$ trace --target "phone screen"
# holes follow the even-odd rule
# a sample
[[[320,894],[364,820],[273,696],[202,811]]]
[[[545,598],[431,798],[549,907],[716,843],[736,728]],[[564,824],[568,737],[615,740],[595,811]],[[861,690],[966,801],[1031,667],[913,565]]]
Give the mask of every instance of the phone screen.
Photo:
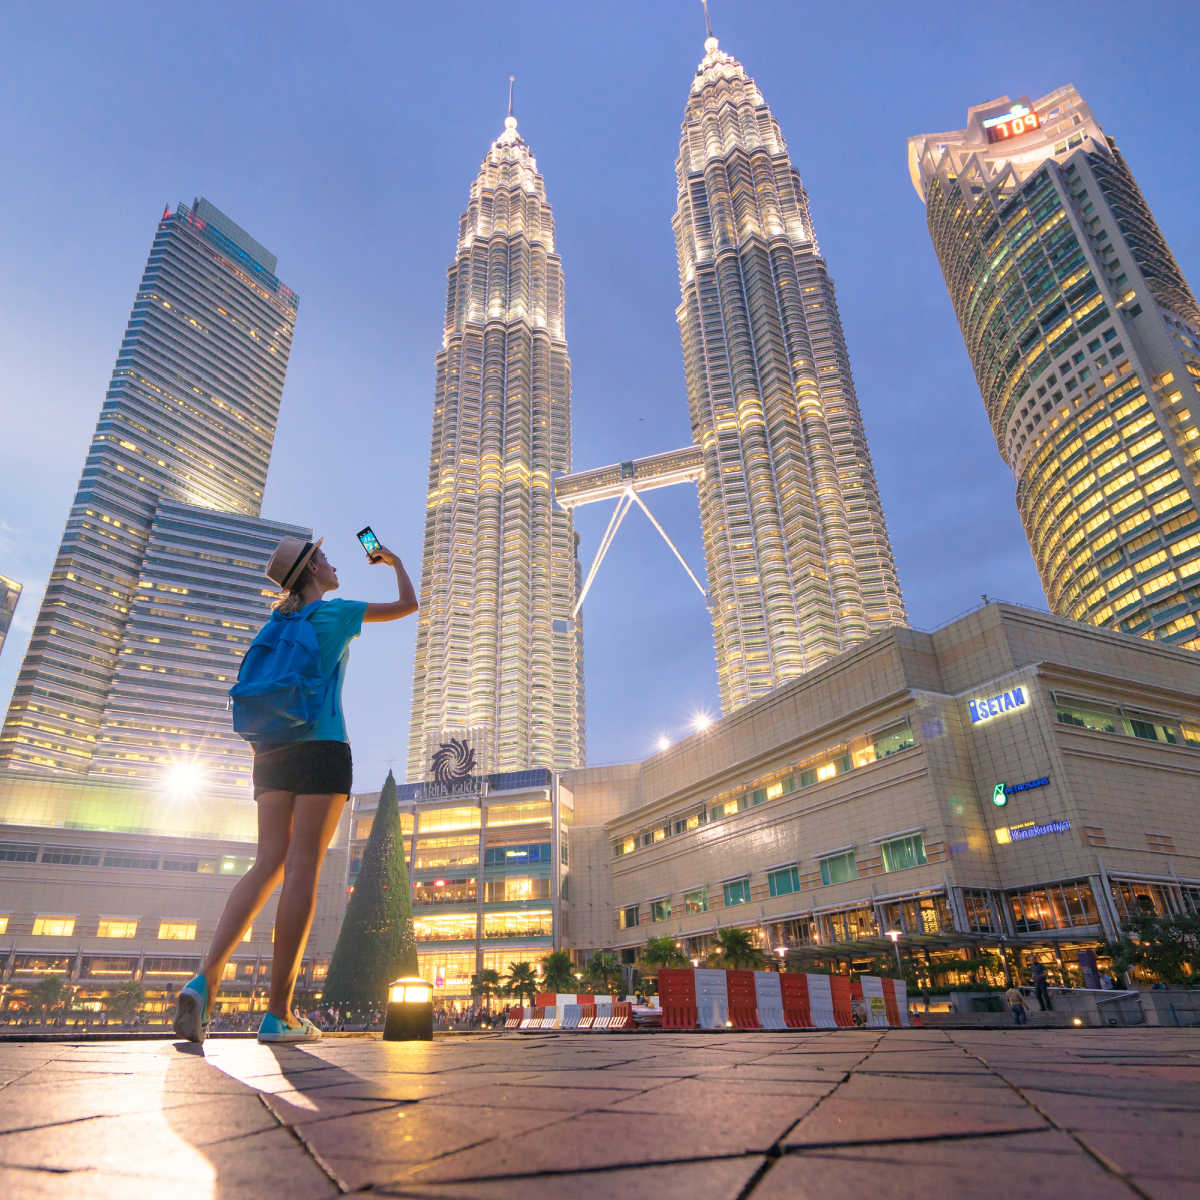
[[[369,559],[374,561],[378,552],[381,547],[381,544],[376,536],[370,526],[368,526],[358,532],[356,536],[362,545]]]

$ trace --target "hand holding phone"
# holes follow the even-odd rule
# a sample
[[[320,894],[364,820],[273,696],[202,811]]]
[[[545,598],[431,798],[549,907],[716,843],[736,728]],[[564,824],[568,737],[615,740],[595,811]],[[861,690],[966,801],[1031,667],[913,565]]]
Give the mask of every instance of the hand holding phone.
[[[378,552],[382,549],[381,544],[371,528],[367,526],[356,534],[370,562],[377,563],[382,560]]]

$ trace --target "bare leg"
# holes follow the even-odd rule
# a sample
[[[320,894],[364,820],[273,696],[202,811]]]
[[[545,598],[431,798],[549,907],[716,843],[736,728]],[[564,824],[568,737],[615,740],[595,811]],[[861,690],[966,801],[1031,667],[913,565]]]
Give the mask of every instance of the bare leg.
[[[210,1008],[219,988],[226,963],[281,879],[291,834],[293,798],[289,792],[263,792],[258,799],[258,844],[255,863],[233,888],[217,926],[210,949],[201,969],[207,981]]]
[[[297,795],[294,802],[292,834],[285,861],[283,886],[277,908],[269,1013],[292,1025],[291,1002],[302,954],[313,918],[317,886],[324,857],[344,810],[347,797],[344,793],[331,795]]]

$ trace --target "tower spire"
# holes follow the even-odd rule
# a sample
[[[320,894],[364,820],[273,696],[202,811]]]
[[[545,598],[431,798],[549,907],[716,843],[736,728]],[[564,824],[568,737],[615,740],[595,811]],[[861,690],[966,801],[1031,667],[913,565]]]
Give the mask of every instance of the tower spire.
[[[706,38],[710,39],[714,36],[712,29],[710,15],[708,5],[708,0],[701,0],[704,10],[706,26]]]
[[[510,75],[509,80],[507,117],[511,118],[514,116],[513,109],[513,94],[514,90],[515,76]]]

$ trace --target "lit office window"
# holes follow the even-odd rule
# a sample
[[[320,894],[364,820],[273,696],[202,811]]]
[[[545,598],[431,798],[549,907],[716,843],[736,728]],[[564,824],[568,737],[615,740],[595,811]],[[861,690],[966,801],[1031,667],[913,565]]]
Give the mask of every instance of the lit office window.
[[[639,924],[639,907],[634,905],[620,909],[618,916],[618,925],[620,929],[627,929],[635,927]]]
[[[478,807],[468,807],[424,810],[419,815],[419,829],[421,833],[462,829],[479,828],[482,814]]]
[[[723,900],[726,907],[748,903],[750,899],[750,885],[748,877],[723,884]]]
[[[32,932],[34,936],[57,936],[68,937],[73,935],[76,921],[76,916],[48,915],[39,915],[35,918]]]
[[[685,914],[704,912],[708,910],[708,901],[707,886],[683,893],[684,910]]]
[[[671,915],[671,900],[668,898],[651,901],[651,918],[652,922],[657,922],[669,920]]]
[[[6,934],[9,921],[9,915],[0,915],[0,935]]]
[[[132,918],[101,918],[98,923],[97,936],[104,938],[131,938],[136,936],[138,921]]]
[[[197,933],[197,923],[177,920],[164,920],[160,923],[157,937],[161,940],[195,940]]]
[[[548,823],[551,819],[551,805],[549,800],[540,800],[514,803],[488,805],[487,814],[487,825],[491,827],[505,825],[540,823]]]

